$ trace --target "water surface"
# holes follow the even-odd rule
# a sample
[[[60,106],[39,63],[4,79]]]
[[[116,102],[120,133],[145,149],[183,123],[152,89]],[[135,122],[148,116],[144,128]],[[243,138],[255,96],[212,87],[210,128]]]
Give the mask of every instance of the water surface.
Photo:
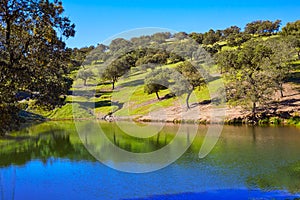
[[[139,174],[124,173],[110,168],[98,161],[86,150],[85,145],[102,152],[106,151],[109,144],[98,140],[95,128],[98,122],[80,122],[79,126],[86,127],[86,131],[79,137],[73,122],[49,122],[29,127],[15,134],[20,135],[16,138],[9,138],[1,142],[0,157],[0,199],[52,199],[83,199],[201,199],[294,199],[299,197],[300,189],[300,130],[293,127],[265,127],[225,126],[220,138],[211,153],[203,159],[198,158],[198,154],[208,127],[200,126],[194,141],[192,141],[189,132],[191,125],[184,125],[187,133],[181,133],[180,140],[176,145],[186,145],[193,142],[190,147],[177,161],[165,168],[151,173]],[[112,123],[100,123],[101,126],[112,143],[127,151],[139,153],[146,153],[161,149],[172,142],[180,125],[169,125],[163,128],[158,135],[143,139],[126,135],[116,126]],[[124,158],[106,157],[106,161],[116,165],[154,165],[159,163],[140,160],[126,164]],[[166,156],[172,155],[171,150]]]

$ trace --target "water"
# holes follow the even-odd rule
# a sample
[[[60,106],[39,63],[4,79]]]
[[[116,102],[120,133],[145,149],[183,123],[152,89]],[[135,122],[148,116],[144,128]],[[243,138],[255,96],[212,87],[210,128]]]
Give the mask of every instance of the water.
[[[0,199],[6,200],[13,199],[42,199],[49,200],[58,199],[62,200],[66,199],[98,199],[102,200],[111,199],[294,199],[300,196],[300,130],[293,127],[267,127],[225,126],[220,138],[210,154],[203,159],[198,158],[198,154],[208,127],[200,126],[197,134],[190,148],[174,163],[160,170],[149,173],[134,174],[117,171],[108,167],[95,159],[86,149],[84,144],[103,153],[110,146],[97,137],[97,122],[80,122],[78,127],[85,127],[86,131],[78,135],[73,122],[51,122],[25,128],[19,132],[17,138],[9,138],[0,143]],[[171,144],[175,134],[179,129],[178,125],[169,125],[161,130],[160,134],[144,139],[140,139],[126,135],[112,123],[101,123],[100,125],[111,142],[127,151],[145,153],[164,148],[166,144]],[[105,155],[105,161],[113,166],[129,165],[134,167],[141,166],[158,165],[159,161],[138,160],[127,163],[126,158],[108,157],[109,153]],[[195,126],[185,125],[186,133],[181,133],[176,149],[188,144],[192,138],[189,130]],[[171,151],[165,156],[169,157],[175,152]],[[130,124],[123,123],[128,127]]]

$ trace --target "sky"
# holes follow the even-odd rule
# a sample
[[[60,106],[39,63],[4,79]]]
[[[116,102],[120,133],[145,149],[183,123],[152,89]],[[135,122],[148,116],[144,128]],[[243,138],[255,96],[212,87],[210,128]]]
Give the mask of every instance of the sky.
[[[69,38],[66,42],[68,47],[82,47],[104,43],[107,39],[127,31],[135,29],[141,30],[146,27],[156,27],[160,30],[172,30],[178,32],[183,31],[188,33],[193,32],[205,32],[210,29],[221,30],[234,25],[244,28],[247,23],[257,20],[274,20],[278,19],[282,20],[282,27],[288,22],[291,22],[300,19],[300,0],[252,0],[248,1],[244,0],[208,0],[204,1],[200,0],[62,0],[65,11],[65,16],[69,17],[76,26],[76,34],[74,38]]]

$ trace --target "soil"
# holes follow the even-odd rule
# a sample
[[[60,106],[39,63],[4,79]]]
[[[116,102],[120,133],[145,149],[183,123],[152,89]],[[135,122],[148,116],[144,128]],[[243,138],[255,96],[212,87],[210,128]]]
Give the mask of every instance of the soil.
[[[201,102],[197,104],[192,104],[188,110],[185,104],[180,104],[178,101],[176,105],[167,108],[163,108],[152,112],[146,115],[142,116],[133,116],[134,119],[140,121],[158,121],[175,122],[175,123],[180,121],[206,123],[218,123],[223,121],[228,122],[234,122],[238,120],[242,121],[250,116],[251,116],[251,111],[245,109],[239,106],[232,106],[226,105],[222,107],[214,105],[210,102],[206,101],[207,102]],[[262,118],[266,116],[268,117],[275,116],[287,119],[294,115],[299,114],[300,110],[300,86],[288,83],[283,85],[284,89],[284,97],[281,97],[280,92],[276,92],[274,96],[272,101],[266,104],[268,109],[263,108],[266,105],[258,105],[258,111],[257,115]]]

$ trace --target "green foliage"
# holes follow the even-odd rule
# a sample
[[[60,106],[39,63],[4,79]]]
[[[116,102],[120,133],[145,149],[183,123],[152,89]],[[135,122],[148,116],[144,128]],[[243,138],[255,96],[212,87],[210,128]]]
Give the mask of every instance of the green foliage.
[[[292,125],[296,125],[298,127],[299,126],[300,128],[300,117],[298,116],[294,116],[288,120],[288,124]]]
[[[242,104],[247,105],[250,101],[252,105],[252,111],[253,117],[255,116],[257,104],[259,103],[263,103],[270,99],[271,94],[274,92],[274,85],[270,76],[269,70],[270,70],[269,66],[264,64],[270,59],[270,57],[272,54],[272,50],[267,46],[262,44],[262,42],[254,41],[253,40],[246,43],[242,49],[238,50],[229,51],[221,52],[221,55],[219,57],[219,63],[225,60],[224,67],[226,67],[226,77],[228,81],[227,88],[227,93],[228,99],[239,102]],[[227,60],[226,55],[228,58]]]
[[[170,90],[177,96],[180,96],[184,94],[187,94],[186,100],[186,104],[188,109],[190,108],[189,103],[189,99],[191,94],[194,90],[195,88],[205,84],[205,75],[205,71],[200,68],[199,66],[195,66],[189,62],[185,61],[176,67],[176,71],[180,73],[172,73],[172,80],[174,80],[174,83],[170,86]]]
[[[238,46],[240,47],[241,45],[251,39],[251,35],[244,33],[238,33],[240,34],[231,35],[227,37],[228,45],[229,46],[231,47]]]
[[[282,120],[278,117],[271,117],[269,120],[270,123],[276,125],[277,125],[281,124]]]
[[[298,21],[286,23],[288,24],[286,26],[282,28],[282,34],[286,36],[289,35],[295,35],[300,36],[300,20],[296,20]]]
[[[78,73],[77,78],[82,79],[84,82],[84,86],[88,85],[86,84],[88,79],[93,79],[95,78],[95,74],[89,69],[81,69],[83,70],[79,70]]]
[[[94,46],[89,46],[91,47],[85,47],[78,49],[79,48],[70,49],[71,53],[71,60],[69,64],[69,69],[70,71],[79,70],[80,66],[85,65],[91,64],[91,63],[90,59],[86,59],[87,56],[92,50],[93,52]]]
[[[245,28],[245,33],[252,34],[256,34],[263,35],[270,34],[278,32],[280,27],[281,21],[282,20],[277,20],[273,22],[268,20],[264,21],[258,20],[259,21],[254,21],[250,23],[247,24]]]
[[[125,39],[121,38],[117,38],[117,39],[112,40],[109,46],[109,50],[112,52],[116,52],[120,50],[128,50],[132,45],[133,44],[129,41]]]
[[[4,110],[17,106],[17,95],[18,91],[28,91],[36,94],[37,104],[41,105],[48,108],[54,108],[56,104],[61,103],[60,97],[66,94],[73,82],[66,76],[69,72],[68,67],[70,60],[70,52],[65,46],[62,38],[68,38],[74,36],[75,32],[74,30],[75,26],[67,17],[62,16],[63,10],[62,3],[58,1],[53,2],[40,0],[22,0],[18,1],[5,1],[1,3],[0,12],[0,80],[0,107]],[[16,109],[11,109],[12,115],[10,116],[15,116]],[[6,115],[1,115],[1,126],[7,126],[3,123],[2,117]],[[18,121],[17,118],[12,117],[11,123]]]
[[[258,122],[259,125],[265,125],[270,123],[269,118],[263,118],[265,119],[260,119]]]
[[[161,33],[156,33],[151,36],[151,40],[156,42],[159,43],[159,44],[164,42],[171,37],[171,33],[169,32],[163,32]]]
[[[208,32],[204,33],[204,35],[203,44],[207,45],[211,44],[211,45],[217,42],[221,39],[222,33],[220,30],[215,31],[211,29]]]
[[[145,78],[145,84],[144,89],[145,93],[149,94],[156,93],[156,95],[159,101],[160,98],[158,94],[159,91],[162,90],[167,89],[169,85],[169,77],[170,71],[167,69],[157,69],[149,73]]]
[[[204,35],[201,33],[197,33],[193,32],[189,34],[189,38],[190,37],[196,41],[197,43],[202,44],[203,44]]]
[[[270,66],[272,68],[269,72],[271,76],[271,78],[275,84],[276,89],[280,91],[281,93],[281,97],[283,97],[284,96],[283,91],[283,84],[290,72],[292,67],[290,63],[294,60],[294,56],[296,52],[294,48],[294,44],[288,39],[284,38],[283,39],[279,38],[274,38],[266,41],[266,46],[272,49],[272,55],[270,55],[270,58],[265,64]]]
[[[226,38],[230,36],[239,34],[241,30],[242,29],[236,26],[232,26],[228,28],[227,27],[224,31],[223,29],[223,37]]]
[[[128,53],[123,56],[113,61],[110,65],[106,67],[104,71],[101,75],[104,80],[108,80],[111,81],[112,85],[112,90],[116,89],[115,88],[115,84],[121,76],[125,75],[130,69],[133,66],[135,66],[136,59],[132,54]]]
[[[161,65],[167,64],[167,61],[169,57],[169,53],[168,53],[165,51],[158,49],[148,48],[144,48],[135,52],[136,56],[137,56],[136,65],[137,66],[148,64],[152,64]]]
[[[187,38],[188,36],[188,34],[184,32],[180,32],[176,33],[172,36],[178,40],[182,40]]]

